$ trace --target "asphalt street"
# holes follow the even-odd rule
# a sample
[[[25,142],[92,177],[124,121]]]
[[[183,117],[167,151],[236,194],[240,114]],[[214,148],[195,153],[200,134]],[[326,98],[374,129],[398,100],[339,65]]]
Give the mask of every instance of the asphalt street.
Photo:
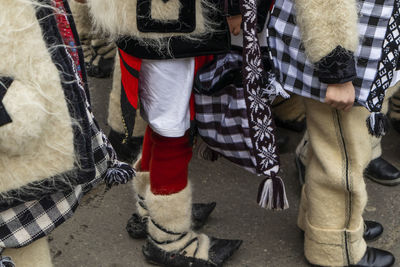
[[[303,254],[303,237],[296,225],[296,221],[299,203],[300,187],[294,162],[294,151],[297,143],[301,138],[302,134],[280,129],[279,134],[289,135],[290,140],[281,156],[282,169],[281,174],[285,182],[291,209],[281,212],[273,212],[259,208],[255,201],[257,191],[261,178],[253,175],[225,160],[221,159],[214,163],[194,158],[190,165],[190,178],[194,187],[194,202],[217,201],[217,206],[202,231],[209,235],[222,238],[242,239],[244,241],[241,247],[227,263],[225,267],[255,267],[268,266],[275,267],[308,266]],[[135,202],[131,184],[113,188],[105,194],[103,185],[99,187],[84,199],[74,217],[54,231],[49,238],[55,267],[126,267],[131,266],[138,267],[153,266],[145,262],[141,251],[144,240],[132,240],[125,230],[126,222],[135,210]],[[400,260],[400,187],[386,187],[366,180],[369,199],[364,218],[381,222],[385,228],[383,236],[369,245],[389,250]],[[108,132],[106,124],[108,97],[111,86],[111,79],[90,79],[92,103],[96,117],[103,129]],[[384,157],[400,168],[400,135],[392,130],[383,140]]]

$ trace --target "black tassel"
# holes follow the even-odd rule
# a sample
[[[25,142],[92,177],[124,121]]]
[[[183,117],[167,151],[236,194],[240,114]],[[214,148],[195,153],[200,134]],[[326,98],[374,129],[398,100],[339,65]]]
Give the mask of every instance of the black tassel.
[[[0,267],[15,267],[15,265],[13,261],[12,261],[10,257],[6,257],[0,256]]]
[[[111,167],[109,167],[105,175],[105,182],[108,188],[110,188],[115,185],[125,184],[132,179],[135,174],[135,170],[129,165],[125,163],[117,161],[115,161]]]
[[[385,135],[389,129],[390,124],[388,119],[387,116],[381,113],[373,112],[368,118],[366,122],[370,134],[376,137],[381,137]]]
[[[287,198],[284,184],[281,178],[277,176],[273,176],[272,178],[267,178],[263,180],[259,187],[258,194],[257,202],[261,207],[272,210],[283,210],[289,208],[289,206]]]

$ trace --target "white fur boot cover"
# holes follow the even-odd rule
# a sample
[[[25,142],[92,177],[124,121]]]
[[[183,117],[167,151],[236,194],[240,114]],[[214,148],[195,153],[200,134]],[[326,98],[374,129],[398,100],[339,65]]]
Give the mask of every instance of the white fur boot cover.
[[[151,192],[150,187],[148,188],[145,196],[150,218],[148,225],[148,237],[160,248],[168,252],[175,251],[188,257],[193,257],[205,260],[209,259],[208,253],[210,245],[209,239],[206,235],[194,233],[190,228],[192,223],[191,219],[192,195],[192,191],[189,184],[186,188],[179,192],[171,195],[155,195]]]
[[[149,188],[150,179],[149,172],[144,172],[140,171],[140,166],[141,160],[139,159],[134,165],[134,167],[137,171],[135,179],[133,179],[133,187],[136,199],[136,206],[138,214],[142,217],[148,216],[148,213],[145,201],[145,196],[148,186]]]
[[[16,249],[6,249],[2,255],[10,257],[15,264],[16,267],[51,267],[53,266],[51,258],[49,246],[48,242],[46,238],[42,238],[27,246]]]

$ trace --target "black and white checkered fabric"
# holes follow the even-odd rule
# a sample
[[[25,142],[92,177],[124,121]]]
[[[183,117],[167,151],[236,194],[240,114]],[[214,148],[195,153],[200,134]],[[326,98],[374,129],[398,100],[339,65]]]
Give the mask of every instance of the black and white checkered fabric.
[[[399,59],[399,47],[400,29],[398,12],[399,0],[359,0],[359,33],[361,37],[359,48],[354,55],[357,61],[357,79],[353,81],[356,91],[356,102],[360,105],[367,107],[370,111],[380,111],[385,91],[393,81],[393,72]],[[294,4],[293,0],[277,0],[271,15],[268,36],[271,54],[277,73],[277,77],[282,84],[284,89],[305,97],[312,98],[324,102],[327,85],[320,82],[316,73],[314,66],[306,57],[302,43],[299,29],[295,22],[296,21]],[[371,98],[369,92],[376,92]]]
[[[93,120],[91,115],[89,117],[91,121],[92,141],[96,170],[96,174],[95,179],[86,184],[77,186],[68,192],[59,192],[36,201],[32,201],[24,203],[0,213],[0,248],[15,248],[25,246],[38,239],[47,235],[53,230],[72,216],[79,203],[82,196],[96,185],[102,181],[110,163],[110,157],[108,152],[107,143],[104,142],[105,137]]]
[[[215,56],[213,62],[200,69],[195,84],[195,94],[196,123],[199,134],[212,150],[217,152],[232,162],[253,173],[271,176],[271,172],[277,173],[279,169],[279,160],[276,153],[274,143],[269,140],[273,137],[272,118],[268,112],[267,108],[276,92],[274,87],[264,83],[265,87],[248,94],[243,87],[241,70],[242,64],[242,52],[232,51],[227,54]],[[255,122],[251,122],[253,113],[261,114],[262,119],[257,118]],[[255,145],[263,148],[260,152]],[[218,83],[215,77],[219,77]]]

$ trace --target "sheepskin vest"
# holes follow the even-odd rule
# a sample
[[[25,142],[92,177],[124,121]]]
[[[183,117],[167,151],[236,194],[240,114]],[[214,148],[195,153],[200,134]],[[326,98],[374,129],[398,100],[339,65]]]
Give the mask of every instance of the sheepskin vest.
[[[229,35],[226,22],[222,13],[222,5],[220,0],[88,0],[89,5],[96,27],[116,40],[119,47],[126,52],[136,57],[146,59],[165,59],[195,56],[226,52],[229,48]]]
[[[50,0],[0,0],[0,9],[0,89],[0,203],[1,208],[7,208],[22,202],[33,200],[60,191],[70,190],[73,186],[86,183],[95,177],[94,158],[91,143],[91,131],[86,104],[88,92],[85,79],[84,68],[80,69],[80,65],[76,65],[67,50],[55,16]],[[72,18],[66,18],[74,36],[75,45],[79,45]],[[75,56],[83,63],[82,53],[79,49]],[[77,78],[80,72],[81,79]]]

